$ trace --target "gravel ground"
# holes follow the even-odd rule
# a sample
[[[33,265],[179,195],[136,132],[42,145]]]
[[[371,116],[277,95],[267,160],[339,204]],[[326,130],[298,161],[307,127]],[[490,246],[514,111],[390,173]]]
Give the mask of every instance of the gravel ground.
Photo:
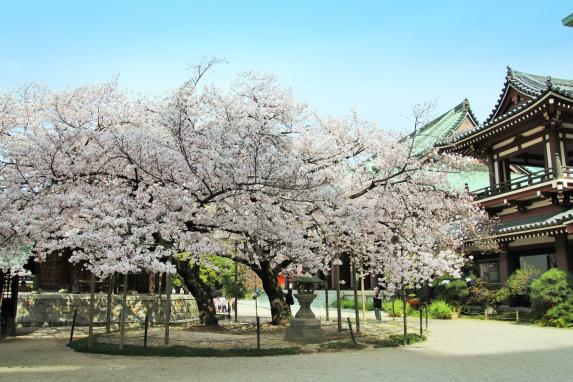
[[[267,358],[151,358],[109,356],[76,353],[65,346],[66,339],[58,336],[54,338],[29,335],[0,341],[0,381],[56,381],[60,382],[75,381],[89,382],[94,381],[206,381],[217,380],[250,381],[259,380],[338,381],[367,380],[418,381],[572,381],[573,330],[545,328],[501,322],[470,320],[430,321],[431,332],[429,341],[406,348],[290,356]]]

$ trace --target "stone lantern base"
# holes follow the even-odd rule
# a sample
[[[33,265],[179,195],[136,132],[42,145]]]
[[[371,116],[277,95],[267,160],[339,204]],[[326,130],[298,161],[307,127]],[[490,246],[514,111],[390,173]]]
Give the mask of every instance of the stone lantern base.
[[[300,308],[293,319],[290,321],[290,325],[285,334],[284,340],[291,341],[297,341],[320,342],[324,340],[324,334],[321,329],[321,324],[320,320],[316,318],[310,307],[311,302],[316,298],[316,294],[312,293],[299,293],[300,294],[295,295],[300,304]]]

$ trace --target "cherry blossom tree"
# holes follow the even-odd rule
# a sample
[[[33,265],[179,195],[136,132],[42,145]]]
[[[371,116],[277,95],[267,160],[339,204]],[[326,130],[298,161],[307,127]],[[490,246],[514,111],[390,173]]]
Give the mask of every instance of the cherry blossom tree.
[[[353,115],[346,118],[322,118],[294,100],[290,91],[280,88],[273,76],[245,73],[226,91],[211,86],[199,87],[200,80],[217,61],[210,61],[198,66],[188,81],[163,99],[143,99],[120,91],[116,82],[57,92],[31,85],[3,96],[0,117],[0,182],[2,214],[0,240],[25,239],[35,242],[34,256],[41,261],[46,254],[67,249],[74,251],[70,261],[84,263],[89,270],[102,277],[113,272],[179,272],[197,300],[203,323],[217,324],[210,290],[199,278],[200,257],[215,253],[249,265],[259,276],[271,303],[273,323],[283,322],[291,313],[276,279],[279,272],[300,265],[311,272],[327,271],[334,255],[347,254],[358,257],[368,271],[382,276],[381,282],[389,293],[406,285],[416,285],[444,273],[457,274],[460,262],[459,247],[463,236],[476,231],[481,215],[465,192],[448,189],[443,174],[463,162],[457,158],[435,156],[423,159],[412,156],[411,143]],[[238,254],[229,243],[229,236],[241,243]]]

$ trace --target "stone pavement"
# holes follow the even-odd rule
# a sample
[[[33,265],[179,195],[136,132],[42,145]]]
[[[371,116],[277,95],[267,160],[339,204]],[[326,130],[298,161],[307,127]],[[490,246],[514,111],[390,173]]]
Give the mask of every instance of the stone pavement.
[[[546,328],[502,322],[461,319],[450,321],[430,320],[430,336],[427,342],[403,348],[277,357],[243,358],[146,358],[96,355],[76,353],[65,346],[65,338],[55,339],[26,336],[0,341],[0,381],[40,381],[44,382],[93,381],[120,382],[141,381],[200,381],[231,380],[235,382],[261,380],[334,381],[354,381],[385,380],[396,382],[405,381],[520,381],[572,381],[573,330]]]

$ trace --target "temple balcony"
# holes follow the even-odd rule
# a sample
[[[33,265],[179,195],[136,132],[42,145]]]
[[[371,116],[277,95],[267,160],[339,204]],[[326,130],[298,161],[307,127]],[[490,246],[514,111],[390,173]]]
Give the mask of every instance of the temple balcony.
[[[526,206],[528,202],[536,200],[550,198],[554,204],[559,204],[558,201],[563,199],[563,194],[568,199],[573,190],[573,166],[563,166],[556,170],[549,168],[545,168],[522,175],[513,178],[487,187],[471,191],[474,196],[474,200],[487,207],[491,208],[507,206],[511,204],[518,206]]]
[[[542,170],[523,175],[510,180],[501,182],[497,184],[476,190],[470,192],[475,195],[475,200],[481,200],[513,191],[522,189],[546,182],[554,178],[553,169],[542,169]]]

